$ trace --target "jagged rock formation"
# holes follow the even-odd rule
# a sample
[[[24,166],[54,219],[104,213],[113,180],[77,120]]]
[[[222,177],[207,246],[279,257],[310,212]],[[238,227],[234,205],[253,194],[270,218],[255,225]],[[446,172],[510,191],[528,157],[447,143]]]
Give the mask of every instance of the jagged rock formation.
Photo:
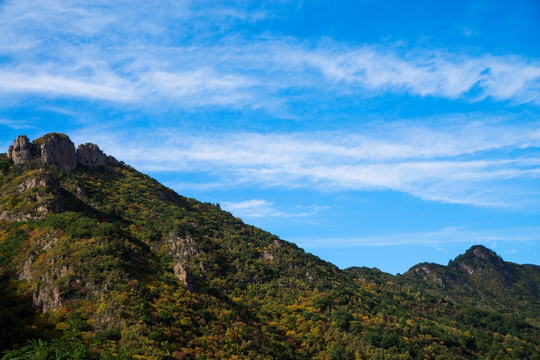
[[[51,271],[45,273],[40,275],[36,275],[33,269],[33,265],[35,261],[35,254],[30,254],[24,263],[23,270],[19,275],[19,279],[28,281],[32,281],[34,276],[38,279],[37,283],[32,294],[32,301],[35,307],[42,308],[44,312],[59,309],[62,305],[62,300],[59,287],[56,283],[57,282],[69,273],[69,268],[65,265],[58,267],[53,267]]]
[[[94,167],[105,166],[107,162],[107,155],[101,151],[97,145],[89,143],[82,145],[77,146],[77,164],[90,168]]]
[[[40,139],[46,140],[38,147],[40,154],[41,161],[43,164],[60,166],[66,170],[74,170],[77,165],[77,159],[73,142],[67,136],[62,134],[53,133],[44,136]],[[35,143],[39,145],[39,142]]]
[[[16,138],[13,145],[8,148],[8,158],[12,159],[15,165],[24,165],[28,160],[29,162],[32,158],[31,144],[28,139],[25,135],[21,135]]]
[[[195,290],[196,287],[190,270],[188,264],[188,259],[201,252],[196,247],[195,241],[188,235],[181,237],[173,233],[170,233],[168,238],[169,248],[169,254],[173,257],[174,265],[173,270],[176,277],[190,290]]]
[[[102,152],[97,145],[89,143],[79,146],[76,151],[73,143],[67,135],[56,133],[49,133],[35,140],[31,143],[24,134],[16,138],[13,145],[8,148],[8,158],[12,160],[16,166],[23,166],[28,162],[34,159],[38,159],[42,164],[59,166],[66,170],[75,170],[77,166],[83,166],[89,168],[104,166],[108,163],[117,163],[116,159]]]

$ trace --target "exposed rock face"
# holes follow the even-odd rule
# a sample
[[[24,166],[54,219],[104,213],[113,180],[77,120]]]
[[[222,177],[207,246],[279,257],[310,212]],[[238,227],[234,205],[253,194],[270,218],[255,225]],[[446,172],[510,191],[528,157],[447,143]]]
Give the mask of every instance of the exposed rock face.
[[[31,173],[30,176],[23,180],[15,187],[11,190],[13,198],[21,205],[14,207],[3,204],[0,208],[0,220],[19,221],[34,219],[38,219],[45,215],[52,213],[59,213],[67,210],[66,204],[61,199],[60,195],[61,188],[57,178],[53,174]]]
[[[53,133],[42,137],[47,139],[45,141],[40,147],[41,162],[44,164],[60,166],[66,170],[74,170],[77,165],[77,159],[73,142],[66,135]]]
[[[77,146],[77,160],[78,164],[90,168],[103,166],[107,163],[108,159],[107,155],[101,151],[97,145],[89,143],[82,145]]]
[[[489,260],[493,262],[502,262],[502,258],[499,256],[493,251],[483,246],[474,246],[470,249],[475,256],[484,260]]]
[[[278,251],[280,247],[281,249],[281,244],[279,240],[275,239],[272,244],[262,251],[261,256],[262,258],[266,260],[273,261],[275,258],[279,258]]]
[[[25,135],[21,135],[16,138],[13,145],[9,147],[8,152],[8,158],[13,160],[14,164],[19,166],[24,165],[28,161],[32,160],[32,148],[31,144],[28,139]]]
[[[490,249],[488,249],[481,245],[477,245],[472,247],[463,254],[452,261],[450,266],[466,274],[471,275],[486,271],[491,272],[495,270],[508,276],[511,276],[508,268],[502,258]]]
[[[24,134],[16,138],[13,145],[8,148],[8,158],[13,160],[14,164],[18,166],[23,166],[29,161],[33,159],[39,159],[42,164],[59,166],[66,170],[74,170],[79,165],[87,168],[91,168],[103,166],[108,163],[115,164],[119,162],[113,157],[108,156],[100,150],[97,145],[89,143],[79,146],[76,151],[73,143],[66,134],[50,133],[35,140],[31,143]]]
[[[413,269],[415,277],[421,278],[425,281],[431,281],[443,289],[446,285],[445,282],[439,271],[442,267],[438,265],[434,264],[423,263],[411,269]]]
[[[38,253],[50,250],[58,240],[57,234],[53,233],[48,233],[42,238],[38,240],[38,251],[30,253],[27,257],[23,266],[22,270],[19,274],[19,279],[34,283],[33,300],[33,305],[40,308],[45,312],[58,309],[62,306],[63,301],[58,284],[58,280],[63,278],[71,271],[69,267],[65,265],[55,266],[55,258],[50,258],[49,263],[54,266],[49,272],[41,273],[34,268],[34,264],[38,258]]]
[[[168,239],[169,245],[169,252],[173,258],[174,263],[173,270],[175,275],[180,281],[184,283],[187,289],[192,290],[196,289],[188,264],[188,259],[200,253],[196,246],[195,242],[188,234],[184,237],[180,237],[171,232]]]

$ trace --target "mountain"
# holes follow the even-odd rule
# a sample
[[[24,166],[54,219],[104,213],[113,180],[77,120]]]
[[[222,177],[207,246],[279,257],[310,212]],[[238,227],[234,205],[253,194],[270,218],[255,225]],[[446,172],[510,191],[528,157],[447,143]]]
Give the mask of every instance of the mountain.
[[[66,135],[52,133],[32,141],[21,135],[0,159],[0,350],[5,350],[5,359],[241,359],[536,359],[540,359],[540,336],[538,302],[538,266],[509,264],[484,247],[474,247],[447,265],[419,264],[402,276],[392,276],[376,269],[356,268],[342,270],[269,233],[247,224],[220,208],[219,204],[204,203],[181,196],[147,176],[103,153],[95,143],[76,147]]]
[[[533,265],[519,265],[505,261],[494,252],[481,245],[472,247],[445,266],[429,263],[417,264],[402,276],[402,283],[416,284],[432,294],[447,295],[455,301],[469,304],[483,310],[508,314],[519,313],[533,323],[539,326],[538,317],[540,310],[540,267]]]

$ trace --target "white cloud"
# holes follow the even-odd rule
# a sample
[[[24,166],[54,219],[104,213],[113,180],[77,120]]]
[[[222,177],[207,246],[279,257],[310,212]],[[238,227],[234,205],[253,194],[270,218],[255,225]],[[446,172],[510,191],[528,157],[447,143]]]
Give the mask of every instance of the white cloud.
[[[357,247],[370,246],[368,247],[384,246],[407,245],[441,245],[447,243],[458,243],[456,242],[479,244],[489,244],[490,247],[495,247],[496,242],[536,242],[540,241],[540,228],[536,227],[499,229],[491,230],[468,230],[464,228],[454,227],[449,227],[430,232],[406,233],[395,233],[357,238],[335,239],[289,239],[300,246],[307,248],[336,248]]]
[[[247,39],[223,30],[234,25],[235,21],[258,21],[272,15],[262,11],[251,12],[240,8],[229,8],[218,5],[197,9],[188,1],[170,1],[156,5],[141,1],[96,2],[48,0],[38,2],[21,0],[5,2],[0,9],[0,52],[5,60],[0,63],[0,91],[4,93],[31,94],[105,100],[147,107],[166,105],[175,108],[190,108],[211,105],[238,108],[262,108],[274,113],[286,113],[286,104],[296,101],[290,95],[290,91],[301,91],[302,102],[309,101],[314,104],[322,98],[335,98],[342,95],[369,96],[394,93],[478,101],[488,97],[498,101],[540,105],[540,63],[538,59],[528,59],[516,56],[468,55],[444,50],[410,49],[406,51],[369,45],[353,46],[329,40],[313,43],[269,34]]]
[[[274,218],[310,218],[315,216],[322,210],[328,208],[324,206],[295,206],[294,208],[287,210],[281,210],[277,208],[273,202],[261,199],[254,199],[238,202],[222,202],[221,205],[225,210],[229,211],[236,216],[246,219],[263,218],[273,217]]]
[[[437,51],[425,51],[413,50],[406,54],[400,56],[389,50],[366,46],[359,49],[351,49],[338,45],[330,51],[319,49],[302,54],[306,61],[319,69],[328,79],[372,90],[409,93],[414,95],[443,97],[452,99],[459,98],[467,98],[467,93],[477,87],[480,94],[469,100],[477,100],[489,97],[499,100],[511,100],[517,102],[532,102],[539,105],[540,63],[536,61],[531,63],[519,57],[485,55],[478,57],[471,57],[441,50]]]
[[[0,118],[0,125],[6,126],[12,129],[18,130],[21,129],[29,129],[34,127],[27,121],[21,120],[8,119],[4,118]]]
[[[124,102],[128,101],[132,101],[137,98],[130,89],[131,85],[113,75],[108,75],[86,79],[78,77],[69,78],[62,76],[50,75],[46,73],[33,74],[27,73],[20,73],[0,70],[0,92],[7,93],[42,93],[52,96],[82,97],[85,98]]]
[[[223,209],[227,210],[234,214],[243,218],[250,218],[273,217],[282,217],[287,215],[280,210],[276,209],[273,203],[265,200],[258,199],[254,199],[240,202],[225,202],[221,203]]]
[[[193,105],[205,105],[209,104],[220,105],[239,105],[252,103],[252,96],[249,91],[255,84],[252,80],[244,76],[239,75],[217,74],[213,69],[197,69],[193,71],[176,73],[160,71],[148,74],[144,91],[150,94],[155,93],[159,93],[161,97],[164,97]]]
[[[528,64],[518,59],[506,58],[491,58],[487,60],[486,74],[482,81],[482,85],[486,90],[486,95],[491,96],[498,100],[513,99],[540,104],[540,66],[537,64]]]
[[[180,132],[157,130],[153,133],[114,135],[96,135],[94,140],[85,129],[80,136],[85,141],[95,141],[107,152],[143,171],[163,171],[205,174],[214,189],[220,182],[224,188],[247,186],[318,189],[323,191],[370,190],[390,190],[404,192],[426,200],[491,207],[536,207],[540,198],[538,187],[540,176],[540,157],[536,151],[540,146],[540,122],[531,122],[527,125],[510,125],[508,121],[463,119],[447,125],[421,126],[414,121],[374,126],[360,126],[353,132],[325,132],[281,134],[235,133],[212,133],[192,134]],[[261,207],[270,205],[251,203]]]

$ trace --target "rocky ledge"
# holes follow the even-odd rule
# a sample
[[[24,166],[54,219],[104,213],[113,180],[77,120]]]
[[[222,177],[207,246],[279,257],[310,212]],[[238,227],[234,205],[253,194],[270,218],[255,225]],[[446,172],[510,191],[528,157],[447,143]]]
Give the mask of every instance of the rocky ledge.
[[[49,133],[35,140],[31,143],[26,135],[17,136],[12,146],[9,147],[7,155],[9,159],[13,160],[14,164],[18,166],[23,166],[28,162],[34,159],[38,159],[42,164],[59,166],[66,170],[74,170],[79,166],[90,168],[104,166],[109,163],[118,163],[115,158],[107,155],[101,151],[97,145],[90,143],[79,145],[76,150],[73,143],[67,135],[58,133]]]

